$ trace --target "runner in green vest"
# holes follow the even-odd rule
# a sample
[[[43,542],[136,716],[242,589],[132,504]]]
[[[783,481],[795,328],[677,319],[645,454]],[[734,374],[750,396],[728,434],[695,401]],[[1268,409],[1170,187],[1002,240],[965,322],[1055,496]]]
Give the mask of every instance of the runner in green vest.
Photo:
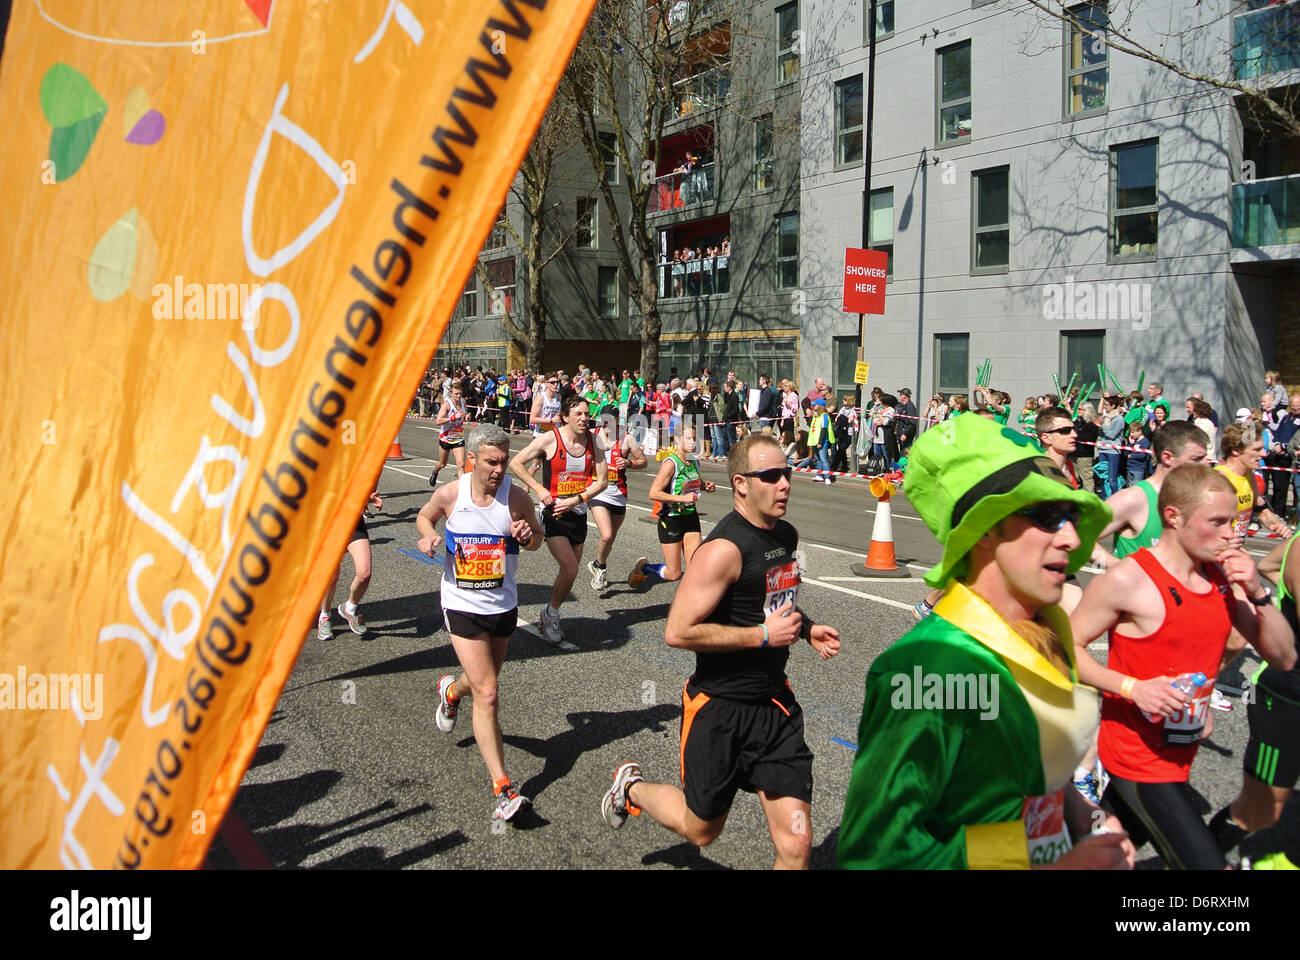
[[[923,433],[913,446],[904,488],[908,499],[943,546],[943,559],[925,576],[928,585],[948,588],[932,615],[876,658],[869,671],[855,759],[838,840],[838,865],[849,868],[1131,868],[1135,850],[1117,822],[1070,788],[1070,773],[1098,726],[1097,692],[1077,684],[1069,621],[1058,605],[1067,573],[1082,566],[1110,512],[1092,493],[1077,490],[1028,437],[975,416],[942,423]]]
[[[630,585],[637,588],[650,574],[664,581],[675,581],[681,578],[685,567],[702,541],[700,520],[696,506],[701,492],[715,492],[715,483],[701,479],[695,454],[696,438],[694,427],[683,425],[676,447],[663,461],[650,490],[650,500],[661,504],[658,533],[665,563],[648,563],[645,556],[637,560],[628,579]]]
[[[1113,520],[1102,531],[1092,555],[1092,562],[1106,569],[1143,547],[1152,547],[1161,537],[1162,526],[1156,503],[1163,481],[1173,469],[1187,463],[1200,463],[1206,459],[1208,439],[1200,429],[1185,421],[1173,421],[1153,434],[1153,456],[1157,466],[1154,474],[1148,479],[1113,494],[1105,503],[1112,508]],[[1113,534],[1115,538],[1114,553],[1108,552],[1101,544],[1101,540]]]

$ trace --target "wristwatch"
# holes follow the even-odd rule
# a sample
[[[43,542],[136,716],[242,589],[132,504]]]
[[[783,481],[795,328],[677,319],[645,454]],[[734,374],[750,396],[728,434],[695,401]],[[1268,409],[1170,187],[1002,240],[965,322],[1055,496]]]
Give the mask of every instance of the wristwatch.
[[[1274,589],[1271,584],[1264,582],[1265,592],[1259,599],[1248,597],[1249,601],[1254,605],[1258,607],[1263,607],[1268,605],[1272,602],[1274,595]]]

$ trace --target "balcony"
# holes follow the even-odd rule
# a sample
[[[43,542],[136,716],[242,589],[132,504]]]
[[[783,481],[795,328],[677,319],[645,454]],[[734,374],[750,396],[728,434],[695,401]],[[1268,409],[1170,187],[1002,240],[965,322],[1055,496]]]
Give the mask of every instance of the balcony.
[[[660,300],[688,299],[709,296],[730,294],[729,256],[716,255],[685,261],[661,262],[658,269],[658,295]]]
[[[1232,218],[1230,239],[1232,248],[1253,248],[1294,244],[1300,244],[1300,174],[1233,184],[1231,196]]]
[[[716,180],[714,163],[706,163],[689,172],[674,172],[656,179],[652,186],[647,211],[650,216],[685,209],[713,202],[715,194]]]
[[[729,95],[731,76],[730,62],[678,80],[673,83],[673,94],[671,104],[672,115],[669,119],[678,119],[692,116],[721,105]]]
[[[1300,68],[1300,2],[1263,6],[1263,0],[1256,0],[1252,5],[1263,8],[1233,18],[1232,75],[1237,80],[1248,79]]]

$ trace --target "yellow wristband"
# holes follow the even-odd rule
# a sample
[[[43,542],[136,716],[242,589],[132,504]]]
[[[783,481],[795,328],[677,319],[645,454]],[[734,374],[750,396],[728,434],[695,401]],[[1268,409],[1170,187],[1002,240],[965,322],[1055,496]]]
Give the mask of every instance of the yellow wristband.
[[[1121,696],[1127,699],[1132,699],[1131,692],[1137,681],[1135,677],[1131,676],[1126,676],[1122,683],[1120,691]]]

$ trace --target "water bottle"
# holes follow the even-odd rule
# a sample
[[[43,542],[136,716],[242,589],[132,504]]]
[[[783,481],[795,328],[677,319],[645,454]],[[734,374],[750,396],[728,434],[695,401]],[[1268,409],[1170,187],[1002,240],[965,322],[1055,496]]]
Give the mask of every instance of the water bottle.
[[[1181,674],[1172,681],[1171,686],[1183,693],[1191,699],[1195,699],[1197,693],[1202,686],[1208,682],[1207,676],[1202,672]],[[1160,722],[1166,719],[1162,714],[1143,712],[1150,722]]]

